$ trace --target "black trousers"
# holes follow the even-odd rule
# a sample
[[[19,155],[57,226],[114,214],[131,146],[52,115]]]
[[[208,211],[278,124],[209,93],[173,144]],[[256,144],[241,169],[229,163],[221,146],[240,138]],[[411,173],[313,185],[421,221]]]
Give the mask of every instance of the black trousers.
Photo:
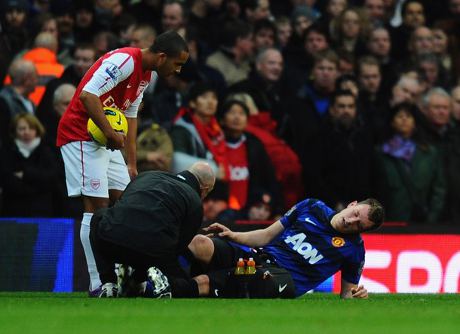
[[[114,270],[116,262],[128,265],[135,269],[133,277],[139,283],[147,280],[147,269],[154,266],[160,269],[168,278],[171,288],[173,297],[194,297],[198,296],[198,288],[196,282],[181,268],[177,257],[156,257],[133,250],[111,242],[100,237],[98,233],[98,223],[101,218],[100,215],[95,214],[91,220],[90,233],[90,242],[102,284],[109,283],[117,283],[117,278]]]

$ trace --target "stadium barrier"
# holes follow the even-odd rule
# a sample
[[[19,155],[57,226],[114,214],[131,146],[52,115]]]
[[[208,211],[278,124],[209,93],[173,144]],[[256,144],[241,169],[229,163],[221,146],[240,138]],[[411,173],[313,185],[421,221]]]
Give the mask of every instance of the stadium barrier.
[[[73,292],[74,260],[74,220],[63,218],[56,219],[46,218],[0,218],[0,225],[0,272],[0,291],[40,291]]]
[[[458,227],[450,226],[413,226],[403,223],[385,223],[383,227],[378,231],[363,235],[366,248],[366,262],[363,272],[361,283],[365,285],[370,292],[409,293],[460,293],[460,231]],[[88,284],[88,277],[79,236],[79,224],[70,219],[20,218],[2,218],[0,222],[0,266],[6,270],[0,271],[0,291],[50,291],[59,292],[86,291]],[[340,285],[340,273],[323,282],[315,291],[339,293]],[[270,222],[240,222],[235,224],[233,229],[243,231],[267,226]]]
[[[450,234],[418,234],[414,235],[406,234],[370,234],[363,236],[366,249],[366,261],[360,283],[365,285],[369,292],[388,293],[460,293],[460,235]],[[340,289],[340,273],[333,277],[333,291],[337,293]]]

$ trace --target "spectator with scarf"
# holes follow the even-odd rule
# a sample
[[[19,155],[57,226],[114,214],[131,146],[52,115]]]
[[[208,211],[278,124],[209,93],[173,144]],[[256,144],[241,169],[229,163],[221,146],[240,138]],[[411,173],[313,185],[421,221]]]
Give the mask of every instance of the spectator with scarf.
[[[249,195],[259,189],[276,195],[275,202],[276,209],[282,208],[281,189],[277,181],[275,171],[268,155],[262,143],[257,137],[246,130],[248,125],[249,111],[248,107],[242,102],[235,100],[230,100],[224,103],[218,116],[222,128],[225,134],[226,146],[226,155],[230,171],[229,186],[229,208],[236,210],[244,209],[248,202]]]
[[[197,161],[204,161],[209,163],[215,172],[217,179],[225,181],[229,179],[229,168],[226,156],[226,146],[224,133],[219,125],[215,116],[218,104],[218,99],[216,91],[208,83],[198,83],[191,87],[188,96],[188,106],[180,109],[174,121],[174,124],[171,130],[171,137],[174,149],[172,172],[175,173],[184,170]]]
[[[391,129],[387,140],[377,148],[375,161],[377,189],[385,205],[388,221],[408,221],[420,223],[434,223],[438,221],[443,207],[446,188],[441,160],[438,150],[421,139],[417,131],[417,111],[415,106],[405,103],[394,106],[390,113],[390,125]]]

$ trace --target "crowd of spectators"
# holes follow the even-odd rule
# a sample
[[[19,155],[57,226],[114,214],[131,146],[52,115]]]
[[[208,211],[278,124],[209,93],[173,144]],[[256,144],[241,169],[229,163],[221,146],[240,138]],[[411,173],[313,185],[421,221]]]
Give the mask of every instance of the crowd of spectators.
[[[206,220],[225,219],[272,219],[304,197],[318,197],[337,210],[354,200],[370,197],[380,198],[387,210],[387,220],[437,224],[441,223],[460,224],[460,0],[107,0],[0,0],[0,162],[1,216],[80,216],[81,207],[66,198],[64,171],[59,151],[55,146],[57,125],[81,78],[99,56],[113,49],[127,46],[145,48],[152,44],[157,34],[167,30],[176,30],[187,42],[191,56],[179,75],[154,81],[146,90],[138,124],[138,171],[150,170],[179,171],[198,160],[208,161],[217,173],[218,184],[204,204]]]

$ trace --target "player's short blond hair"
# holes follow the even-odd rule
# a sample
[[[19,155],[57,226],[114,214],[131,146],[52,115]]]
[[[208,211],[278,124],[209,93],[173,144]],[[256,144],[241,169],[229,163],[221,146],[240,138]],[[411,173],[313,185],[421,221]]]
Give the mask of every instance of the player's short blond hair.
[[[373,223],[372,227],[366,230],[367,231],[378,229],[383,223],[385,218],[385,212],[384,208],[381,203],[377,200],[373,198],[368,198],[368,199],[358,202],[358,204],[366,204],[370,206],[369,212],[368,215],[368,219],[373,222]]]

